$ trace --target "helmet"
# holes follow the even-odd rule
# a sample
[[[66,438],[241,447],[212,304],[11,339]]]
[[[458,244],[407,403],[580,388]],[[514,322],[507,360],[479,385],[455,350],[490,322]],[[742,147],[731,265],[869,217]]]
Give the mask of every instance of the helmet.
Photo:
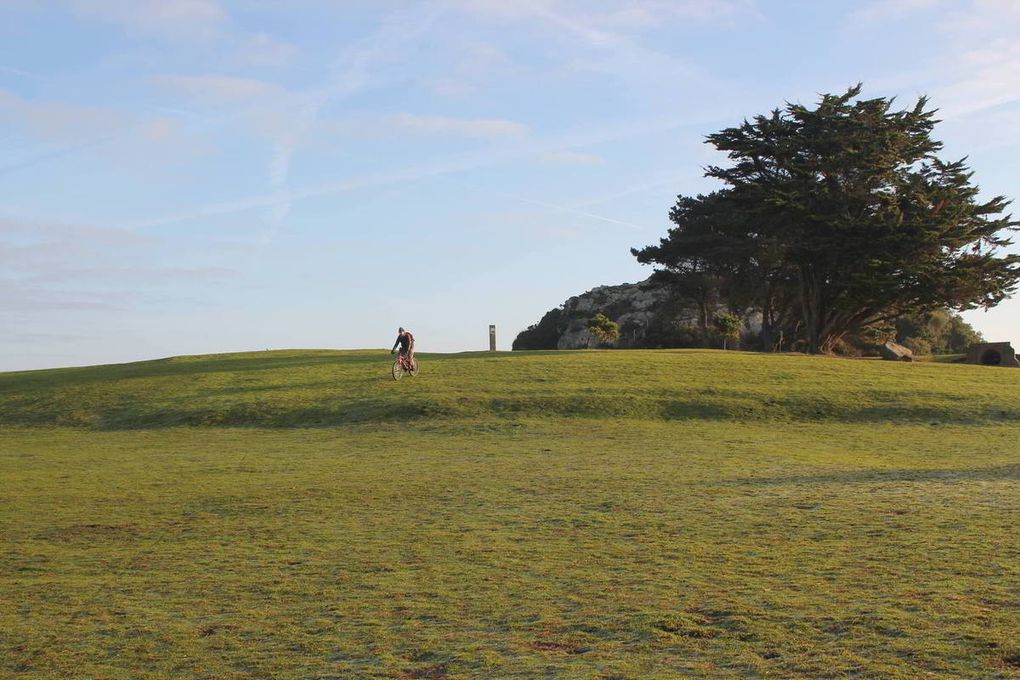
[[[406,330],[402,327],[399,327],[398,330],[399,333],[404,333],[405,331]]]

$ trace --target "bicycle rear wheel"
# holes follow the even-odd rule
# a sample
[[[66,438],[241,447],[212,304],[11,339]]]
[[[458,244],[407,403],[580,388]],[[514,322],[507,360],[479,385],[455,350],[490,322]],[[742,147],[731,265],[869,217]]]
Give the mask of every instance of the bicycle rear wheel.
[[[409,373],[412,377],[416,377],[420,370],[420,366],[417,358],[413,359]]]

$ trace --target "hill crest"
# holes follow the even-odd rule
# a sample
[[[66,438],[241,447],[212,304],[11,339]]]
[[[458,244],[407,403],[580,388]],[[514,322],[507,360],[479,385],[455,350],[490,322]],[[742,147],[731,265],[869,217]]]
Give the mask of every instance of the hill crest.
[[[303,350],[178,357],[127,364],[0,374],[0,426],[66,426],[96,429],[130,429],[184,426],[314,427],[429,419],[475,426],[502,422],[550,418],[593,419],[986,423],[1020,420],[1014,373],[982,367],[928,363],[908,365],[874,361],[704,350],[663,350],[422,354],[422,376],[395,382],[389,377],[390,355],[378,350],[339,351]]]

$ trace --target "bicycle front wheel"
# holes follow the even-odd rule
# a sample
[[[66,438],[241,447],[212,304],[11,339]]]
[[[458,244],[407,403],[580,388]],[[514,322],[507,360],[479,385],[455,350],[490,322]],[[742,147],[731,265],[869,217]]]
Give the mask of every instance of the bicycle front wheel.
[[[393,363],[392,370],[392,376],[394,380],[398,380],[402,377],[404,372],[399,358]]]

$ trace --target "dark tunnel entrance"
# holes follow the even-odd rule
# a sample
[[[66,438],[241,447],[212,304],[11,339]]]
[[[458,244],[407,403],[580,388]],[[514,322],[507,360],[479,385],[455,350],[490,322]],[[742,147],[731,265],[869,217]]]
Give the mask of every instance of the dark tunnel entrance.
[[[999,366],[1002,362],[1002,357],[999,351],[989,349],[982,353],[980,359],[980,364],[988,366]]]

